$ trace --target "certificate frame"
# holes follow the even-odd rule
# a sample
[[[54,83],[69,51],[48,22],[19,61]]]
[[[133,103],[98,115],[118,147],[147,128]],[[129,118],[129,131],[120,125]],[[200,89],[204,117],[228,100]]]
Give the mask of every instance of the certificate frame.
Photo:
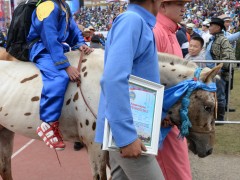
[[[146,147],[147,151],[141,154],[148,154],[157,155],[158,151],[158,146],[160,134],[162,107],[164,90],[164,86],[142,78],[136,76],[130,75],[129,82],[129,89],[130,103],[133,116],[133,120],[139,137],[143,142]],[[106,118],[105,120],[104,131],[103,144],[102,149],[110,151],[113,150],[119,150],[114,141],[110,127]]]

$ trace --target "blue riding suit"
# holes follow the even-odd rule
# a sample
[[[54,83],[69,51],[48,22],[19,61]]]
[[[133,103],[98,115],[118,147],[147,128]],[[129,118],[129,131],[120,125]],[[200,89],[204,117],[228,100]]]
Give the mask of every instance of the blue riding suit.
[[[62,8],[54,2],[50,1],[46,1],[38,5],[32,15],[32,23],[28,37],[28,43],[38,38],[41,39],[35,43],[30,50],[29,56],[31,61],[34,62],[37,67],[40,71],[42,76],[43,86],[41,95],[40,108],[40,119],[45,122],[53,122],[58,120],[60,116],[64,100],[64,96],[69,82],[69,77],[65,70],[70,64],[67,58],[64,54],[65,45],[63,43],[67,43],[70,47],[77,48],[85,44],[85,42],[81,32],[77,26],[71,15],[69,15],[66,9],[66,5],[60,1]]]

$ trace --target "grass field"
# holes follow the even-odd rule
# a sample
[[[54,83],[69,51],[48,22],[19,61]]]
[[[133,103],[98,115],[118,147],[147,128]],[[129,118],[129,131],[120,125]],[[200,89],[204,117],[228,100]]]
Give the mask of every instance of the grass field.
[[[215,154],[231,154],[240,155],[240,124],[224,124],[226,125],[216,126],[216,141],[214,151]],[[237,68],[235,71],[234,78],[234,86],[230,96],[230,107],[236,109],[236,112],[229,112],[228,116],[228,120],[231,121],[240,121],[240,69]],[[226,113],[225,118],[225,120],[227,115]]]

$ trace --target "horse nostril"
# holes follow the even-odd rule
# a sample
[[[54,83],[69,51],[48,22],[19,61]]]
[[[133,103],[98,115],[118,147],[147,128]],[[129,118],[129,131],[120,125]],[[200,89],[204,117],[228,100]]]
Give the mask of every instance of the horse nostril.
[[[207,155],[208,155],[212,154],[213,148],[211,148],[211,149],[207,151]]]

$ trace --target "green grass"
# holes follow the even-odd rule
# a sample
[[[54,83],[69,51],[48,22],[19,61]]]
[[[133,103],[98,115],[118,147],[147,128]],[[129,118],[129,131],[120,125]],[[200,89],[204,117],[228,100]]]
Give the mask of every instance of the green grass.
[[[216,126],[216,141],[214,149],[214,153],[217,154],[227,154],[240,155],[240,124],[227,124],[220,126]],[[231,121],[240,121],[240,71],[237,67],[237,69],[235,69],[234,80],[234,86],[232,91],[231,89],[230,102],[230,107],[236,109],[236,112],[230,112],[228,115],[228,120]],[[225,118],[226,120],[227,115],[226,113]]]

